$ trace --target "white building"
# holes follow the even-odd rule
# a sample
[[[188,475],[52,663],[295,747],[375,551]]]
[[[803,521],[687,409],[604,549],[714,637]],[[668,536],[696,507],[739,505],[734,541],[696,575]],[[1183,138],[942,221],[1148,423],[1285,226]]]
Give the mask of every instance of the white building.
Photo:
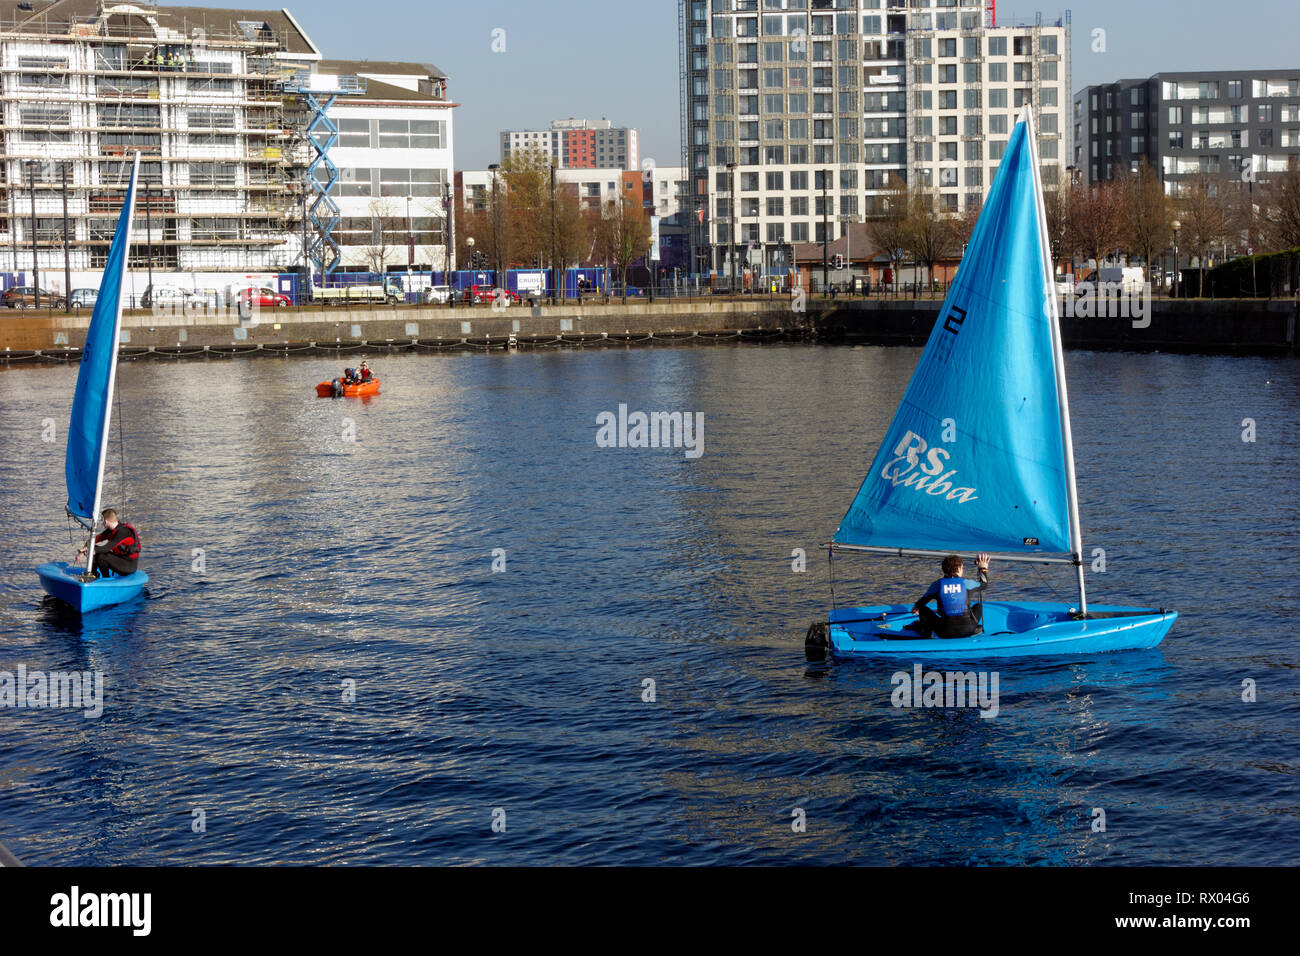
[[[446,75],[430,64],[326,60],[318,65],[320,79],[355,76],[364,80],[365,94],[339,96],[329,114],[339,127],[339,141],[329,155],[339,170],[339,183],[334,195],[342,216],[336,233],[344,271],[401,271],[411,264],[422,270],[449,268],[446,213],[453,171],[453,104],[446,97]]]
[[[332,196],[343,211],[334,240],[342,240],[343,265],[360,269],[375,258],[376,246],[399,246],[384,264],[406,266],[408,231],[416,237],[416,263],[440,268],[444,265],[443,196],[452,168],[452,110],[443,73],[428,64],[327,61],[290,12],[178,7],[100,0],[0,1],[0,271],[31,273],[34,257],[42,278],[62,278],[65,256],[64,199],[66,182],[68,266],[78,273],[102,268],[119,214],[133,154],[141,153],[141,188],[131,260],[133,267],[193,273],[294,270],[303,260],[304,233],[320,235],[303,210],[316,198],[305,177],[314,153],[306,134],[313,115],[303,89],[322,91],[364,82],[364,96],[340,96],[331,116],[345,128],[329,159],[348,174]],[[372,203],[385,214],[376,244]]]
[[[0,172],[0,258],[6,270],[30,272],[32,265],[32,203],[35,207],[36,264],[44,275],[64,268],[64,185],[66,180],[68,264],[77,271],[103,266],[122,203],[133,154],[141,153],[141,192],[132,265],[186,271],[255,269],[290,265],[296,250],[285,238],[295,222],[299,176],[294,159],[302,151],[299,120],[282,95],[282,76],[310,68],[321,54],[287,10],[256,13],[80,0],[48,4],[0,2],[0,77],[3,83],[3,122]]]

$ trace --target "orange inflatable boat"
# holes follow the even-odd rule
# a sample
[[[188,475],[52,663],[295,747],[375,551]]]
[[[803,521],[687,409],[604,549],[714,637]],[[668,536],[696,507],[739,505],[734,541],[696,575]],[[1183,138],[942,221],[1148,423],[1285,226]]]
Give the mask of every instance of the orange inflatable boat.
[[[347,385],[342,386],[342,396],[347,397],[358,397],[378,394],[381,383],[377,378],[366,382]],[[333,397],[333,382],[321,382],[317,387],[318,397]]]

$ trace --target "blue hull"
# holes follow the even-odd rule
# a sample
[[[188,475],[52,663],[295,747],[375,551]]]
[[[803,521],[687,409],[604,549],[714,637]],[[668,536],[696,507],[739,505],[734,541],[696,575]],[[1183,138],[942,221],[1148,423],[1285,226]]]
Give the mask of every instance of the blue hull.
[[[81,614],[124,603],[140,596],[149,579],[145,573],[138,570],[132,574],[84,583],[78,579],[84,570],[83,566],[64,563],[46,563],[36,569],[45,591]]]
[[[1178,616],[1175,611],[1109,606],[1089,607],[1090,614],[1114,615],[1073,621],[1069,604],[1038,602],[985,602],[984,607],[984,633],[959,639],[907,638],[906,626],[918,618],[906,605],[895,605],[839,609],[831,613],[826,634],[830,654],[836,659],[871,658],[975,659],[979,658],[1060,655],[1085,655],[1155,647],[1162,641]]]

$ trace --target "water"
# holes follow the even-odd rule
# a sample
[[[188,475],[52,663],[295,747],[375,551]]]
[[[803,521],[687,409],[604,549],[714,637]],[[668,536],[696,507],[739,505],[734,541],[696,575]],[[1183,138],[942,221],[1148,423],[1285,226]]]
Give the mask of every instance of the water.
[[[343,364],[315,358],[126,364],[119,378],[129,454],[126,516],[141,528],[151,585],[142,605],[71,621],[44,600],[31,566],[71,552],[63,526],[62,447],[75,368],[0,369],[0,512],[9,542],[0,581],[0,669],[102,670],[108,701],[98,721],[70,711],[0,710],[0,836],[21,858],[40,864],[869,863],[1269,864],[1294,862],[1297,840],[1297,460],[1300,456],[1300,364],[1293,360],[1069,353],[1085,543],[1107,549],[1107,573],[1090,576],[1095,601],[1176,607],[1183,615],[1160,649],[1076,660],[1000,661],[1000,715],[890,707],[892,664],[805,662],[802,634],[829,603],[823,544],[849,504],[919,355],[916,350],[754,346],[377,358],[384,394],[370,402],[316,400],[311,387]],[[618,408],[704,412],[706,451],[597,449],[595,417]],[[859,602],[912,599],[936,575],[929,562],[849,558],[837,563],[837,596]],[[1069,595],[1069,574],[993,566],[999,594]],[[808,551],[808,573],[792,572],[793,549]],[[1243,418],[1256,421],[1257,442],[1242,442]],[[791,831],[795,807],[806,812],[807,833]],[[1242,702],[1244,679],[1256,682],[1258,702]],[[41,442],[44,419],[57,423],[57,441]],[[492,573],[495,548],[505,549],[506,572]],[[1106,831],[1093,832],[1093,808],[1106,811]],[[107,501],[122,499],[112,472]]]

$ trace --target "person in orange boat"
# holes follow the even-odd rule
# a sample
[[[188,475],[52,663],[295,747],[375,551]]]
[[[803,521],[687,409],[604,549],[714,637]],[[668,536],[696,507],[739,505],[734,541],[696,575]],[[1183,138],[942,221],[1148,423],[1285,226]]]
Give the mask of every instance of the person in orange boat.
[[[372,372],[368,365],[368,362],[363,360],[358,371],[358,380],[362,383],[366,383],[372,381],[374,377]]]

